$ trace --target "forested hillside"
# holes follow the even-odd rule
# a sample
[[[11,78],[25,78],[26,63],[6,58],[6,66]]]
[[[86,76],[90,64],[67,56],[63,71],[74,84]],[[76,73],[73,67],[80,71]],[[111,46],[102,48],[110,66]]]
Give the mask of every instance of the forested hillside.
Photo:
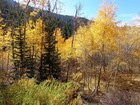
[[[76,29],[77,31],[77,29],[80,25],[81,24],[87,24],[89,20],[85,18],[81,17],[77,17],[78,19],[78,20],[77,22],[74,18],[74,16],[62,15],[60,15],[58,11],[58,14],[57,11],[52,10],[51,13],[52,16],[58,19],[59,23],[58,21],[58,25],[61,29],[63,34],[63,37],[67,39],[68,38],[73,34]],[[18,6],[20,5],[19,3],[14,1],[15,0],[1,0],[0,3],[1,16],[6,20],[10,20],[8,19],[11,18],[13,15],[14,13],[15,15],[14,17],[15,19],[19,17],[16,17],[16,13],[12,11],[15,11],[16,8],[18,8],[19,12],[24,11],[24,8],[22,6]],[[42,16],[42,12],[43,10],[43,18],[46,18],[49,13],[48,13],[49,11],[45,9],[44,11],[44,9],[41,11],[39,8],[41,7],[37,7],[28,5],[28,11],[29,13],[33,12],[37,12],[38,13],[34,14],[35,15],[30,17],[35,21]],[[59,12],[59,9],[58,10]]]
[[[140,31],[140,26],[135,26],[119,25],[120,22],[116,21],[116,7],[114,3],[104,0],[96,17],[92,20],[87,20],[89,19],[79,17],[81,6],[76,6],[76,11],[75,16],[66,16],[58,14],[59,8],[59,0],[22,0],[25,2],[18,2],[11,0],[1,0],[0,3],[0,105],[90,105],[139,105],[140,103]]]

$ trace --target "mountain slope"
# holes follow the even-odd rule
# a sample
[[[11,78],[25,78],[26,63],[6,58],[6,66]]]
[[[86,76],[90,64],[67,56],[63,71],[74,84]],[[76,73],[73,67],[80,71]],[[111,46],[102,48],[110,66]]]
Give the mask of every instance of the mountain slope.
[[[3,11],[1,10],[11,8],[15,5],[18,5],[18,3],[12,0],[0,0],[0,10]],[[73,16],[64,15],[56,14],[52,14],[55,16],[59,18],[64,21],[70,22],[70,23],[74,21],[73,18]],[[79,18],[82,22],[87,23],[89,20],[83,17],[79,17],[78,20]],[[32,7],[28,7],[32,10],[34,10],[34,8]],[[47,11],[44,12],[47,13]]]
[[[76,22],[76,26],[74,29],[74,23],[75,21],[73,16],[63,15],[52,13],[52,17],[53,16],[57,18],[61,21],[61,25],[60,27],[62,30],[62,32],[65,38],[67,38],[71,36],[78,27],[79,26],[79,22],[77,24]],[[12,15],[16,15],[14,13],[16,12],[12,9],[14,9],[14,6],[18,6],[19,4],[16,2],[12,0],[0,0],[0,13],[2,14],[0,14],[3,18],[8,20],[9,19],[10,19]],[[89,20],[85,18],[81,17],[79,17],[78,20],[79,21],[82,23],[85,24],[87,24]],[[30,12],[34,10],[34,8],[30,6],[29,7]],[[36,17],[37,18],[41,16],[41,13],[39,12]],[[45,15],[43,16],[47,16],[48,12],[46,11],[44,11]],[[20,6],[20,10],[22,11],[23,10]]]

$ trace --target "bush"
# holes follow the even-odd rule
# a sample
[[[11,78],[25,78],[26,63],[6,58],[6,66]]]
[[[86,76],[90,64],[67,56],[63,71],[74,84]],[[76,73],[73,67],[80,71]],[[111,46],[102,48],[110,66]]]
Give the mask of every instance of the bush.
[[[66,83],[62,83],[54,80],[47,80],[38,85],[39,84],[36,84],[34,79],[22,79],[24,80],[19,80],[19,81],[13,84],[3,91],[0,90],[0,105],[64,105],[72,100],[73,94],[79,87],[77,84],[70,82]]]

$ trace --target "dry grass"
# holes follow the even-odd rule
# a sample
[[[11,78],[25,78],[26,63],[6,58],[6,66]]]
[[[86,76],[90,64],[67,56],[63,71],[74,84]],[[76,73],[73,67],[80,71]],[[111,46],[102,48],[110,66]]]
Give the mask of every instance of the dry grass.
[[[140,97],[140,94],[136,92],[134,92],[130,91],[132,92],[126,91],[112,90],[114,91],[110,91],[110,92],[105,94],[105,95],[100,101],[102,105],[140,105],[140,99],[139,101]]]

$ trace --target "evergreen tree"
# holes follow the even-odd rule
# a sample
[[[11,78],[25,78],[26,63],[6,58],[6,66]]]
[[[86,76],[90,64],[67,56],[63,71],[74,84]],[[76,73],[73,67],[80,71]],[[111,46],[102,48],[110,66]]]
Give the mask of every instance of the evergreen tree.
[[[54,34],[54,30],[55,30],[58,24],[59,20],[49,15],[45,20],[46,20],[45,23],[45,29],[44,29],[46,33],[45,34],[45,39],[44,50],[42,62],[42,66],[41,70],[42,68],[40,75],[40,79],[43,80],[48,78],[52,78],[52,77],[56,79],[58,79],[60,75],[60,57],[57,49],[56,48],[56,44],[57,42]]]
[[[28,45],[27,44],[23,26],[18,26],[20,27],[16,28],[16,30],[14,34],[14,43],[13,54],[14,70],[15,79],[18,79],[21,78],[24,74],[28,74],[26,75],[31,78],[32,77],[34,77],[35,69],[35,63],[36,63],[34,58],[34,54],[32,54],[30,46]]]
[[[65,39],[68,39],[70,36],[71,38],[71,36],[74,32],[74,27],[71,23],[65,22],[66,23],[62,23],[62,33],[64,34],[62,34]]]
[[[25,58],[26,63],[25,61],[26,67],[26,73],[29,78],[30,78],[34,77],[35,73],[36,65],[35,67],[36,63],[34,52],[32,53],[31,49],[27,48],[29,49],[27,54]],[[33,48],[33,50],[34,50],[34,49]]]
[[[28,9],[29,1],[26,5],[26,7],[24,10],[23,8],[19,6],[14,8],[16,10],[12,13],[18,14],[19,15],[15,18],[14,19],[13,17],[14,21],[12,25],[13,29],[12,27],[12,35],[11,35],[13,40],[12,45],[12,49],[13,49],[12,53],[13,53],[14,71],[15,79],[19,79],[25,74],[27,74],[28,77],[34,77],[35,67],[35,61],[34,54],[32,54],[31,47],[32,46],[28,45],[27,40],[27,24],[29,20],[29,13]]]
[[[22,27],[18,27],[15,32],[14,37],[14,53],[13,51],[14,55],[13,53],[14,68],[15,79],[18,79],[22,77],[25,72],[25,65],[26,67],[25,61],[26,63],[25,58],[25,46],[26,44],[24,40],[24,36]],[[26,51],[27,53],[27,50]]]

